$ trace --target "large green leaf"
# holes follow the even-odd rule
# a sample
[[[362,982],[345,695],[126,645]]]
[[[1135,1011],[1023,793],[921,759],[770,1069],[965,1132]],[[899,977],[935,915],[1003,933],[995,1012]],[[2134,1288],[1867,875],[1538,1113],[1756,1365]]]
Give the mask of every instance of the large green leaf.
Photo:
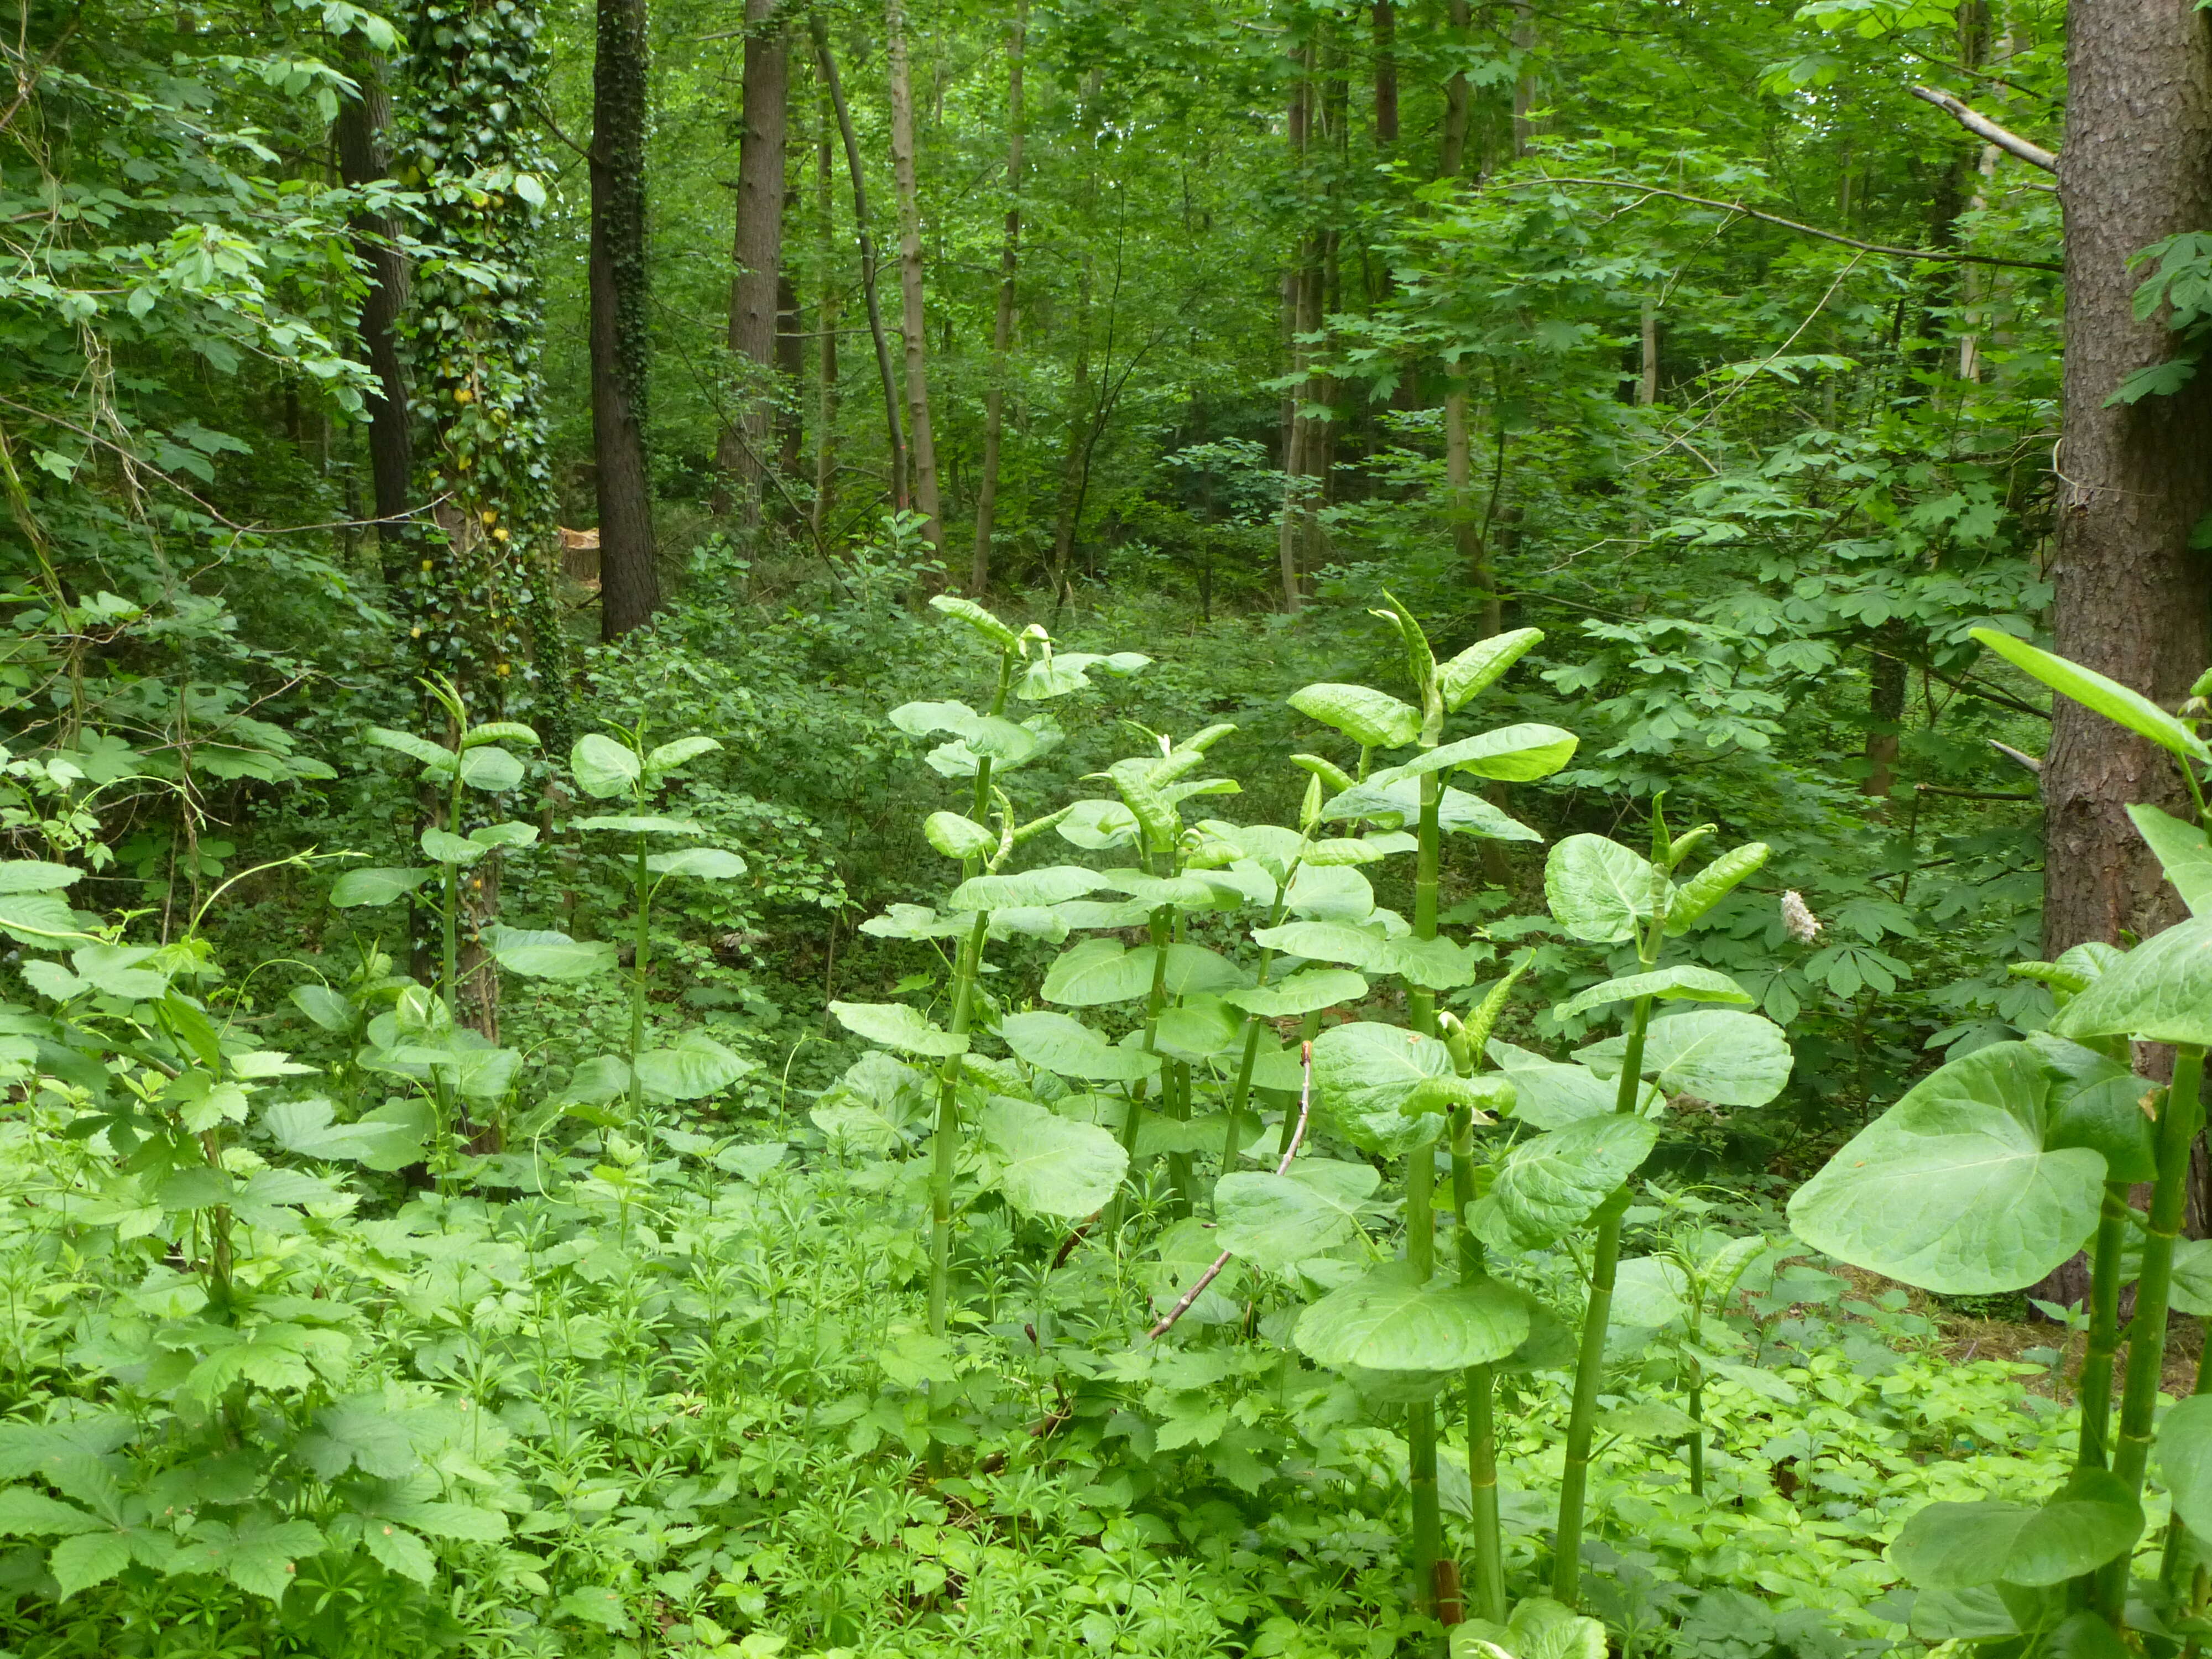
[[[2032,1034],[2027,1041],[2052,1074],[2050,1113],[2044,1142],[2050,1150],[2086,1146],[2106,1159],[2107,1181],[2149,1182],[2155,1178],[2155,1124],[2142,1109],[2143,1097],[2154,1086],[2124,1066],[2090,1048],[2043,1032]]]
[[[1044,1000],[1066,1006],[1095,1006],[1135,1000],[1149,994],[1156,959],[1151,946],[1131,951],[1112,939],[1091,939],[1077,945],[1056,958],[1047,973],[1039,994]]]
[[[1241,1013],[1218,997],[1202,994],[1184,999],[1162,1011],[1156,1029],[1158,1048],[1172,1057],[1189,1060],[1203,1060],[1242,1047],[1245,1022]]]
[[[1762,1016],[1728,1009],[1709,1008],[1651,1020],[1642,1056],[1642,1071],[1669,1092],[1688,1094],[1717,1104],[1756,1108],[1771,1100],[1787,1083],[1794,1062],[1781,1029]],[[1577,1052],[1577,1059],[1601,1076],[1619,1076],[1627,1039],[1622,1035],[1588,1047]]]
[[[372,744],[404,754],[424,765],[433,774],[450,777],[456,761],[453,752],[439,744],[404,731],[373,726],[366,728],[364,735]]]
[[[1749,1006],[1756,1000],[1726,975],[1694,965],[1682,964],[1617,978],[1582,991],[1553,1010],[1555,1018],[1564,1020],[1597,1006],[1650,996],[1664,1000],[1684,1000]]]
[[[1057,1075],[1093,1081],[1134,1081],[1158,1071],[1162,1062],[1158,1054],[1115,1045],[1072,1017],[1052,1011],[1035,1011],[1007,1016],[1000,1024],[1000,1034],[1010,1049],[1025,1062]]]
[[[1974,640],[2056,691],[2182,757],[2212,763],[2212,750],[2177,718],[2138,693],[2081,665],[2040,650],[2008,635],[1986,628],[1969,630]]]
[[[329,902],[337,908],[386,905],[409,894],[437,872],[429,867],[412,867],[401,869],[386,868],[354,869],[341,874],[332,886]]]
[[[2054,1034],[2078,1041],[2109,1035],[2175,1043],[2212,1044],[2212,915],[2185,921],[2137,945],[2058,1011],[2048,1027]]]
[[[1255,929],[1252,937],[1261,946],[1298,957],[1342,963],[1370,973],[1389,973],[1395,968],[1391,940],[1375,930],[1340,922],[1295,921],[1276,927]]]
[[[2212,848],[2201,824],[2185,823],[2149,805],[2130,805],[2126,810],[2143,839],[2157,856],[2166,876],[2194,916],[2212,913]]]
[[[1765,843],[1753,842],[1740,846],[1717,857],[1677,890],[1669,903],[1665,927],[1668,936],[1680,936],[1706,915],[1723,898],[1766,862],[1771,849]]]
[[[1437,682],[1447,711],[1455,712],[1502,676],[1520,657],[1545,637],[1540,629],[1524,628],[1491,636],[1475,643],[1437,666]]]
[[[464,749],[459,763],[461,780],[471,787],[488,793],[504,793],[520,787],[525,778],[525,768],[520,759],[505,749],[493,744]]]
[[[1844,1261],[1925,1289],[1948,1294],[1984,1294],[2021,1288],[2041,1279],[2077,1250],[2096,1224],[2106,1165],[2099,1153],[2080,1147],[2053,1149],[2047,1143],[2051,1080],[2039,1055],[2026,1043],[2006,1042],[1983,1048],[1938,1069],[1843,1148],[1789,1203],[1790,1219],[1799,1239]]]
[[[1054,825],[1054,832],[1075,846],[1095,852],[1133,845],[1139,830],[1133,815],[1121,802],[1091,799],[1077,801],[1068,813]]]
[[[423,854],[437,863],[468,866],[487,855],[492,849],[489,846],[436,827],[430,827],[420,831],[419,842]]]
[[[987,857],[997,850],[1000,838],[997,834],[963,815],[940,810],[929,814],[923,824],[924,836],[933,848],[947,857],[961,860]]]
[[[1557,1129],[1580,1119],[1613,1113],[1618,1102],[1618,1082],[1601,1078],[1582,1066],[1556,1062],[1498,1039],[1490,1042],[1487,1053],[1516,1089],[1514,1115],[1521,1121],[1540,1130]],[[1664,1099],[1655,1085],[1644,1084],[1638,1109],[1647,1114],[1661,1109]]]
[[[1572,937],[1596,943],[1615,943],[1632,938],[1639,921],[1650,916],[1664,883],[1647,860],[1604,836],[1579,833],[1555,844],[1547,860],[1546,896],[1553,917]]]
[[[1575,736],[1559,728],[1540,724],[1522,724],[1466,738],[1427,751],[1411,761],[1376,775],[1370,781],[1382,786],[1439,770],[1459,769],[1482,778],[1504,781],[1528,781],[1552,775],[1571,758],[1578,742]]]
[[[1658,1126],[1644,1117],[1609,1113],[1577,1121],[1514,1146],[1498,1172],[1492,1194],[1498,1210],[1516,1235],[1532,1243],[1547,1242],[1577,1229],[1641,1166],[1656,1144]]]
[[[1337,729],[1365,747],[1391,749],[1408,745],[1419,738],[1421,727],[1421,712],[1391,696],[1362,685],[1322,683],[1306,686],[1287,699],[1291,708]]]
[[[659,774],[672,770],[706,754],[720,750],[722,745],[715,739],[701,734],[679,738],[655,746],[646,756],[646,765],[653,773]]]
[[[1023,1212],[1062,1218],[1085,1217],[1096,1212],[1111,1200],[1127,1170],[1127,1155],[1113,1135],[1099,1126],[1062,1118],[1029,1102],[994,1096],[978,1114],[978,1127],[1000,1165],[997,1186],[1012,1207]]]
[[[722,848],[700,847],[649,855],[647,860],[647,870],[659,875],[684,875],[705,879],[721,880],[739,878],[747,873],[748,866],[740,855]]]
[[[617,967],[617,951],[611,944],[598,941],[579,941],[557,931],[515,929],[501,927],[492,929],[488,940],[498,965],[526,976],[564,981],[582,980]]]
[[[1333,798],[1322,809],[1325,820],[1370,819],[1384,826],[1410,825],[1419,820],[1420,785],[1417,777],[1402,776],[1388,782],[1373,781],[1356,785]],[[1446,833],[1464,833],[1479,838],[1534,842],[1543,839],[1540,833],[1509,816],[1480,795],[1447,787],[1441,793],[1438,809],[1439,828]]]
[[[658,814],[592,815],[575,820],[572,827],[582,830],[632,834],[661,834],[695,836],[705,834],[703,827],[696,821]]]
[[[1504,1287],[1487,1279],[1463,1286],[1435,1280],[1420,1282],[1409,1263],[1392,1261],[1333,1291],[1302,1313],[1294,1332],[1299,1349],[1320,1365],[1394,1371],[1444,1371],[1492,1362],[1512,1353],[1528,1333],[1528,1315],[1524,1303]]]
[[[1368,981],[1357,972],[1342,969],[1316,969],[1303,970],[1272,985],[1224,991],[1221,1000],[1253,1015],[1268,1018],[1291,1018],[1364,999],[1369,991]]]
[[[1275,1273],[1325,1252],[1352,1237],[1358,1221],[1379,1184],[1381,1175],[1370,1164],[1310,1159],[1294,1163],[1288,1173],[1238,1172],[1222,1176],[1215,1187],[1215,1216],[1223,1248],[1263,1269]]]
[[[1084,896],[1104,884],[1101,873],[1076,866],[1054,866],[1021,872],[979,876],[963,882],[952,892],[946,907],[957,912],[1047,906]]]
[[[1335,1134],[1365,1150],[1392,1157],[1434,1140],[1438,1132],[1438,1121],[1431,1116],[1408,1116],[1402,1110],[1423,1083],[1454,1074],[1449,1048],[1441,1041],[1401,1027],[1362,1020],[1328,1028],[1314,1042],[1313,1064],[1317,1114]]]
[[[72,867],[43,860],[0,860],[0,895],[58,891],[80,880],[85,872]]]
[[[2197,1395],[2172,1405],[2160,1422],[2154,1453],[2157,1474],[2172,1495],[2173,1506],[2195,1538],[2212,1538],[2212,1394]]]
[[[1909,1581],[1923,1589],[1959,1590],[2000,1582],[2033,1587],[2059,1584],[2104,1565],[2130,1547],[2142,1531],[2144,1518],[2132,1492],[2118,1477],[2101,1468],[2077,1470],[2047,1505],[2035,1507],[2000,1501],[1932,1504],[1914,1513],[1889,1549],[1891,1561]]]
[[[602,733],[589,733],[579,738],[572,750],[571,772],[580,789],[593,798],[608,799],[629,793],[640,779],[641,769],[640,758],[632,748]]]
[[[937,595],[929,599],[931,607],[964,623],[1000,650],[1016,650],[1020,642],[1015,631],[983,606],[959,596]]]
[[[856,1034],[887,1048],[927,1057],[942,1057],[964,1053],[969,1044],[966,1035],[952,1035],[933,1024],[916,1010],[906,1004],[858,1004],[832,1001],[829,1008],[842,1024]]]
[[[640,1085],[650,1094],[668,1099],[698,1100],[722,1091],[755,1068],[755,1064],[696,1030],[684,1035],[674,1046],[646,1049],[636,1055],[635,1073]]]

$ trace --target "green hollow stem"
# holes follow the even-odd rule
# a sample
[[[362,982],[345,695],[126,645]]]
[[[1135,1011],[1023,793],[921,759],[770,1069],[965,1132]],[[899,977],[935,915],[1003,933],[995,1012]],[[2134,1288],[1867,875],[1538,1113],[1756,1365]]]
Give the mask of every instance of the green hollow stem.
[[[459,917],[461,901],[461,866],[449,862],[443,865],[445,874],[441,921],[441,989],[448,1014],[457,1024],[461,1018],[459,1000]],[[456,759],[455,780],[450,791],[447,814],[448,834],[459,835],[463,808],[463,787]]]
[[[1474,1540],[1474,1580],[1476,1616],[1492,1623],[1504,1623],[1506,1614],[1494,1420],[1494,1366],[1486,1364],[1468,1368],[1463,1376],[1472,1521]],[[1451,1173],[1462,1284],[1471,1284],[1486,1273],[1486,1250],[1464,1218],[1475,1197],[1471,1114],[1461,1108],[1452,1117]]]
[[[1151,914],[1150,930],[1155,952],[1152,980],[1148,992],[1143,1048],[1146,1053],[1156,1053],[1158,1025],[1166,999],[1165,978],[1168,957],[1170,908],[1163,906]],[[1121,1146],[1129,1159],[1133,1179],[1139,1131],[1150,1088],[1149,1083],[1139,1086],[1129,1097],[1122,1128]],[[1117,1236],[1125,1216],[1127,1180],[1108,1207],[1104,1224],[1109,1238]]]
[[[1687,1413],[1694,1425],[1687,1445],[1691,1492],[1693,1497],[1705,1498],[1706,1490],[1706,1434],[1704,1411],[1704,1376],[1701,1364],[1693,1358],[1690,1361],[1692,1379],[1687,1392]]]
[[[2140,1493],[2154,1434],[2154,1417],[2159,1400],[2173,1255],[2185,1206],[2191,1145],[2203,1118],[2198,1097],[2205,1051],[2199,1044],[2178,1048],[2172,1078],[2159,1114],[2156,1171],[2130,1332],[2129,1353],[2122,1383],[2117,1434],[2112,1443],[2112,1468],[2130,1494]],[[2124,1604],[2132,1552],[2124,1552],[2097,1571],[2095,1606],[2117,1631]]]
[[[1421,1401],[1408,1406],[1409,1485],[1413,1520],[1413,1543],[1416,1606],[1425,1614],[1436,1612],[1436,1566],[1441,1553],[1442,1535],[1436,1439],[1436,1416],[1433,1401]],[[1434,1272],[1433,1191],[1435,1156],[1432,1146],[1425,1144],[1408,1153],[1406,1179],[1406,1211],[1408,1261],[1419,1279],[1426,1280]]]
[[[947,1056],[940,1067],[930,1179],[931,1229],[927,1309],[931,1334],[942,1339],[949,1330],[949,1273],[959,1135],[957,1090],[961,1060],[957,1054]],[[979,912],[956,960],[953,1008],[948,1030],[955,1036],[964,1036],[970,1024],[975,986],[988,934],[988,912]],[[933,1413],[948,1405],[949,1383],[939,1381],[931,1383]],[[933,1469],[939,1465],[941,1454],[933,1439],[931,1455]]]
[[[1618,1267],[1622,1225],[1630,1195],[1625,1185],[1601,1206],[1592,1253],[1590,1290],[1579,1343],[1556,1531],[1553,1597],[1571,1608],[1579,1606],[1579,1548],[1585,1522],[1588,1480],[1605,1345]],[[1647,996],[1634,1002],[1614,1109],[1619,1115],[1633,1112],[1638,1097],[1643,1056],[1653,1000]]]
[[[2079,1415],[2077,1468],[2107,1468],[2110,1460],[2111,1414],[2115,1358],[2118,1344],[2118,1306],[2122,1274],[2122,1256],[2131,1213],[2126,1182],[2107,1182],[2104,1187],[2099,1224],[2092,1246],[2088,1337],[2078,1386]]]
[[[633,879],[636,902],[628,1059],[630,1073],[629,1106],[635,1121],[641,1111],[641,1091],[636,1073],[637,1058],[643,1048],[647,1006],[651,895],[647,836],[640,834],[636,838]]]

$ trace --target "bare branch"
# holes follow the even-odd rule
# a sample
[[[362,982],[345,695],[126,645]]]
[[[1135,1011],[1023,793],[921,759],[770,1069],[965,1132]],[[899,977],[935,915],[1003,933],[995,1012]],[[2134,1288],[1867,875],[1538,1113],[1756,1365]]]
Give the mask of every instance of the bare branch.
[[[2057,173],[2058,155],[2010,131],[1975,111],[1953,95],[1931,87],[1916,86],[1911,88],[1911,94],[1951,115],[1963,128],[1992,145],[2031,165],[2054,173]]]

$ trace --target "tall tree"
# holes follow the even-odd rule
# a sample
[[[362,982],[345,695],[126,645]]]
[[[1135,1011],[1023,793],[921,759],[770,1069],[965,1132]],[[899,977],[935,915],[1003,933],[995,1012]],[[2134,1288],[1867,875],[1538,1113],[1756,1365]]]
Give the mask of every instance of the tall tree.
[[[1396,0],[1373,0],[1371,9],[1375,138],[1378,145],[1386,148],[1396,143],[1400,132],[1400,106],[1395,33]]]
[[[968,589],[978,598],[987,592],[990,576],[991,546],[1000,483],[1006,382],[1016,306],[1021,223],[1020,192],[1024,137],[1024,70],[1028,0],[1018,0],[1006,44],[1008,72],[1006,192],[1008,198],[1001,251],[1000,276],[994,325],[991,377],[986,394],[983,444],[977,499],[974,546]]]
[[[784,0],[746,0],[742,93],[743,103],[727,331],[727,348],[745,374],[735,418],[726,423],[720,447],[720,471],[735,487],[734,504],[748,523],[757,522],[774,436],[774,402],[767,392],[775,372],[789,89],[788,8]]]
[[[903,0],[888,0],[885,9],[894,187],[900,224],[900,271],[907,413],[915,507],[926,520],[922,534],[940,552],[944,540],[939,512],[939,485],[927,386],[924,278],[915,145],[914,108]]]
[[[369,283],[357,325],[365,359],[375,377],[378,392],[370,401],[368,441],[380,557],[387,584],[396,586],[405,577],[413,526],[408,516],[414,503],[412,435],[398,327],[408,301],[408,264],[395,242],[395,227],[387,215],[364,210],[354,216],[354,252],[368,270]],[[390,102],[380,60],[364,52],[350,67],[360,96],[342,104],[333,128],[341,178],[349,186],[363,186],[387,176]]]
[[[818,543],[823,536],[834,496],[838,379],[837,331],[840,274],[835,259],[834,164],[834,112],[826,81],[817,76],[816,166],[818,288],[816,319],[817,381],[815,430],[814,490],[810,509],[812,534]]]
[[[648,0],[598,0],[592,132],[589,163],[592,212],[588,264],[595,482],[599,513],[602,638],[610,641],[647,622],[660,604],[645,437],[648,365],[646,144],[648,109]]]
[[[1447,82],[1441,128],[1438,177],[1456,178],[1462,170],[1472,114],[1473,89],[1463,69],[1455,69]],[[1472,21],[1469,0],[1449,0],[1447,10],[1448,38],[1451,46],[1462,51],[1472,42]]]
[[[2155,240],[2212,225],[2212,37],[2191,0],[2078,0],[2069,14],[2067,130],[2058,170],[2065,235],[2066,326],[2058,553],[2052,568],[2057,650],[2172,708],[2212,656],[2212,568],[2190,543],[2212,503],[2212,376],[2199,374],[2172,396],[2112,402],[2126,375],[2166,358],[2172,342],[2160,319],[2136,317],[2129,259]],[[2045,950],[2053,954],[2079,942],[2149,934],[2179,918],[2176,899],[2123,810],[2130,801],[2173,801],[2179,787],[2166,756],[2066,699],[2057,699],[2042,781],[2046,811]]]

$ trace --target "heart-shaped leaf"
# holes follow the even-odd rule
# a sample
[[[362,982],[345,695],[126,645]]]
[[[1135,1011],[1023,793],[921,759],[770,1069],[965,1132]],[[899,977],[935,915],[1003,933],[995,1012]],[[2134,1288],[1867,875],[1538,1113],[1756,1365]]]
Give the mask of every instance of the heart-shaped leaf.
[[[638,1082],[649,1094],[674,1100],[697,1100],[722,1091],[755,1068],[755,1064],[699,1032],[688,1032],[674,1046],[646,1049],[636,1055],[635,1073]]]
[[[847,1029],[884,1047],[927,1057],[944,1057],[964,1053],[969,1044],[966,1035],[952,1035],[933,1024],[916,1010],[906,1004],[858,1004],[832,1001],[829,1010]]]
[[[1448,1047],[1440,1040],[1399,1027],[1372,1022],[1351,1022],[1327,1029],[1313,1043],[1313,1069],[1317,1097],[1316,1110],[1334,1133],[1363,1149],[1391,1157],[1433,1142],[1440,1130],[1434,1116],[1407,1115],[1402,1109],[1422,1083],[1455,1073]]]
[[[1548,1242],[1578,1228],[1639,1169],[1657,1142],[1657,1125],[1643,1117],[1610,1113],[1571,1122],[1561,1128],[1516,1144],[1500,1167],[1492,1194],[1498,1211],[1516,1235],[1533,1244]]]
[[[629,793],[641,777],[641,763],[634,749],[602,733],[588,733],[578,739],[572,750],[571,772],[580,789],[594,798],[607,799]]]
[[[1280,1273],[1297,1262],[1323,1254],[1354,1236],[1359,1218],[1381,1182],[1380,1173],[1369,1164],[1310,1159],[1293,1163],[1288,1173],[1238,1172],[1222,1176],[1215,1187],[1215,1212],[1222,1247],[1263,1270]]]
[[[1127,1155],[1112,1134],[1097,1125],[1065,1119],[1030,1103],[999,1096],[990,1098],[977,1116],[979,1132],[1000,1165],[997,1182],[1008,1204],[1021,1212],[1061,1218],[1079,1218],[1093,1214],[1111,1200],[1127,1170]]]
[[[405,868],[374,868],[349,870],[340,876],[332,886],[330,902],[336,908],[386,905],[409,894],[437,872],[428,867]]]
[[[2130,1548],[2142,1531],[2144,1518],[2133,1494],[2118,1477],[2103,1469],[2077,1470],[2051,1503],[2039,1507],[2000,1501],[1931,1504],[1913,1514],[1889,1550],[1891,1560],[1908,1580],[1924,1589],[1958,1590],[1999,1582],[2031,1586],[2057,1585],[2094,1570]]]
[[[1651,1020],[1642,1056],[1642,1071],[1670,1093],[1687,1093],[1718,1104],[1755,1108],[1770,1101],[1786,1085],[1794,1060],[1781,1029],[1760,1015],[1723,1009],[1696,1011]],[[1626,1048],[1626,1036],[1617,1036],[1579,1050],[1575,1058],[1601,1076],[1618,1076]]]
[[[1338,1289],[1304,1310],[1294,1330],[1298,1348],[1319,1365],[1393,1371],[1448,1371],[1498,1360],[1511,1353],[1529,1332],[1525,1304],[1504,1287],[1484,1279],[1467,1286],[1419,1279],[1410,1263],[1391,1262]]]
[[[2048,1027],[2054,1034],[2077,1041],[2107,1036],[2129,1036],[2148,1041],[2202,1045],[2212,1044],[2212,915],[2191,918],[2134,947],[2057,1012]]]
[[[617,965],[617,949],[611,944],[599,941],[579,941],[556,931],[518,929],[501,927],[491,931],[489,940],[498,965],[525,976],[574,981],[611,970]]]
[[[1295,1017],[1365,998],[1369,988],[1367,981],[1358,973],[1343,969],[1316,969],[1300,971],[1273,985],[1226,991],[1222,994],[1222,1000],[1250,1014],[1270,1019]]]
[[[1000,1034],[1010,1049],[1025,1062],[1060,1076],[1093,1081],[1134,1081],[1158,1071],[1162,1063],[1159,1054],[1113,1044],[1073,1017],[1050,1011],[1033,1011],[1008,1016],[1000,1023]]]
[[[1547,860],[1546,896],[1553,917],[1572,937],[1596,943],[1615,943],[1632,938],[1639,921],[1651,915],[1665,886],[1651,865],[1639,854],[1603,836],[1580,833],[1556,843]]]

